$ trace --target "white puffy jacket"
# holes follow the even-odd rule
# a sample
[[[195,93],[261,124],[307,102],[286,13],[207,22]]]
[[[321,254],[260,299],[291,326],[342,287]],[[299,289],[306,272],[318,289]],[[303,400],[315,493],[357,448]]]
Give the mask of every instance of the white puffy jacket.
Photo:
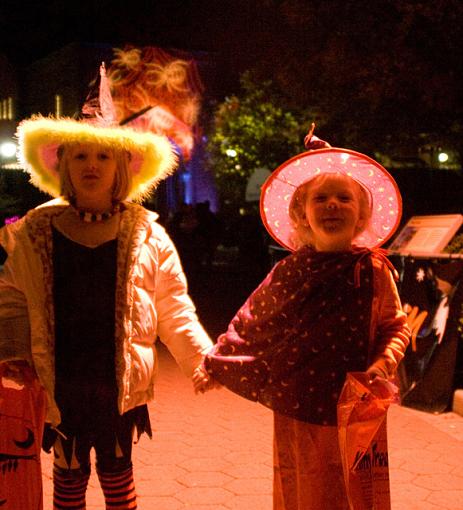
[[[163,227],[156,223],[157,215],[138,205],[128,203],[122,215],[118,240],[116,299],[116,373],[119,392],[118,405],[121,414],[152,399],[157,364],[155,342],[158,336],[168,348],[185,374],[189,377],[202,360],[203,354],[211,348],[212,342],[198,320],[193,303],[187,293],[186,280],[175,247]],[[20,220],[0,229],[0,244],[8,255],[0,275],[0,361],[24,359],[32,363],[48,395],[47,421],[56,426],[60,421],[60,414],[54,399],[54,322],[52,250],[52,218],[61,213],[66,205],[53,205],[55,201],[31,211]]]

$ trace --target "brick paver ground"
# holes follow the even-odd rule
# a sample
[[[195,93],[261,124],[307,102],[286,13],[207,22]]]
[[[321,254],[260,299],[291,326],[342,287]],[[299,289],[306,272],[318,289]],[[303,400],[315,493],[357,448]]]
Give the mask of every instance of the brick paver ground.
[[[134,448],[134,470],[140,510],[271,510],[272,470],[272,415],[266,408],[240,398],[225,389],[213,391],[203,395],[194,395],[190,381],[182,375],[166,350],[162,348],[156,401],[149,405],[154,436],[151,441],[144,436]],[[389,411],[389,433],[392,510],[463,510],[463,417],[450,413],[437,416],[394,405]],[[51,457],[43,454],[44,509],[52,509]],[[88,509],[105,509],[97,478],[92,474],[88,496]]]

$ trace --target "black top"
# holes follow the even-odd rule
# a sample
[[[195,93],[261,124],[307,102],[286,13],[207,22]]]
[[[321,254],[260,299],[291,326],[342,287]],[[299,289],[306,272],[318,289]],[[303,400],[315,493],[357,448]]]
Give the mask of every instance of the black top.
[[[115,298],[117,267],[117,239],[109,241],[95,248],[90,248],[72,241],[53,228],[53,291],[55,314],[55,398],[61,413],[60,431],[68,438],[62,444],[65,456],[69,464],[74,452],[81,463],[89,444],[104,444],[107,451],[114,451],[117,445],[121,447],[124,455],[130,458],[133,428],[137,430],[138,438],[145,431],[151,438],[151,429],[147,404],[134,408],[120,416],[117,404],[118,390],[115,372]],[[56,440],[56,431],[46,426],[42,445],[47,453]]]
[[[55,324],[55,360],[56,382],[63,381],[78,383],[108,383],[115,386],[115,296],[117,265],[117,238],[91,249],[69,239],[57,230],[53,228],[53,249]]]

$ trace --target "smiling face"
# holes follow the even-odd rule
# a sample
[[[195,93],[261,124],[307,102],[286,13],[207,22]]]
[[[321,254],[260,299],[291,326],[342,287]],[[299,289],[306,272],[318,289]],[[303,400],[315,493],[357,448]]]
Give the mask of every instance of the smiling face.
[[[361,189],[359,184],[347,176],[332,174],[334,175],[326,175],[311,182],[307,190],[304,211],[306,221],[311,232],[311,240],[314,247],[317,251],[341,251],[350,249],[354,238],[365,228],[366,220],[361,212]]]

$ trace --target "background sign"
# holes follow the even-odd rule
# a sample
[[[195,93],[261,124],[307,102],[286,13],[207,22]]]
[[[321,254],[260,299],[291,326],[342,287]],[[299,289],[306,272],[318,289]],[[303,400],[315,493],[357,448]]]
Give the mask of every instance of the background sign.
[[[434,255],[442,252],[459,228],[463,223],[463,215],[459,214],[451,215],[415,216],[410,219],[400,233],[395,239],[389,248],[390,251],[406,255],[410,254],[414,255],[421,254]]]

